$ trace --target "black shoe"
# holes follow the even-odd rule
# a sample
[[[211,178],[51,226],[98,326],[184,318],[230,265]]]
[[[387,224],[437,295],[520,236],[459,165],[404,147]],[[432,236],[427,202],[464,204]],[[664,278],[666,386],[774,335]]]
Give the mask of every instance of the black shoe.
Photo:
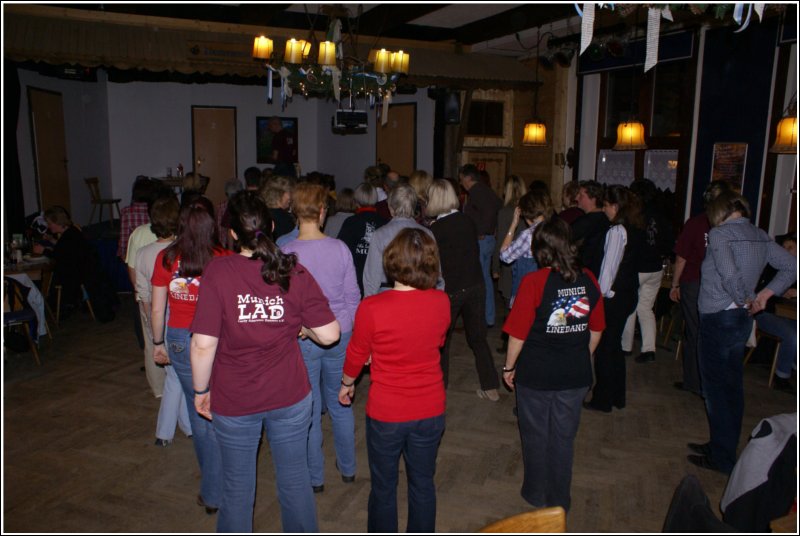
[[[597,411],[607,413],[611,413],[611,408],[606,409],[598,407],[592,404],[592,402],[588,402],[584,401],[582,405],[585,409],[593,411]]]
[[[773,382],[773,389],[785,392],[791,394],[795,394],[796,392],[795,388],[791,384],[790,380],[787,378],[783,378],[775,375]]]
[[[655,352],[643,352],[636,357],[635,360],[638,363],[647,363],[655,361]]]
[[[320,493],[324,491],[324,484],[317,486],[312,486],[312,489],[314,493]]]
[[[166,447],[168,447],[173,442],[170,440],[168,440],[156,438],[155,442],[155,446]]]
[[[196,503],[200,506],[204,507],[207,515],[212,515],[218,512],[219,507],[213,507],[206,504],[203,499],[201,495],[197,495]]]
[[[344,483],[353,483],[355,480],[355,475],[352,475],[348,476],[343,474],[342,473],[341,478]],[[334,463],[337,470],[338,471],[340,471],[338,465],[338,461]]]
[[[687,461],[699,467],[721,473],[727,475],[730,473],[717,467],[711,460],[708,456],[700,455],[687,455]]]
[[[697,443],[693,443],[689,442],[691,443],[687,443],[687,447],[694,452],[702,456],[706,456],[706,457],[710,455],[710,443],[705,443],[701,444]]]
[[[632,355],[632,351],[624,351],[623,349],[622,354],[624,357],[628,357]]]

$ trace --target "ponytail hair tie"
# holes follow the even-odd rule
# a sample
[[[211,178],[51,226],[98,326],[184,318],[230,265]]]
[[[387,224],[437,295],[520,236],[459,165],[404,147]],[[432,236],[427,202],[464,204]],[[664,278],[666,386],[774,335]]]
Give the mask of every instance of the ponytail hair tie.
[[[255,232],[255,237],[258,239],[265,237],[265,235],[260,229]]]

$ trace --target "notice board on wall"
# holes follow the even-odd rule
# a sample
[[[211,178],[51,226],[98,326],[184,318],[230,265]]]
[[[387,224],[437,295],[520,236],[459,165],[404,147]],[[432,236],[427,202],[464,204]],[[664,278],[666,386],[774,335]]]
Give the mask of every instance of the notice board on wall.
[[[715,143],[713,151],[711,181],[726,180],[730,182],[741,190],[743,183],[747,152],[748,147],[747,143]]]

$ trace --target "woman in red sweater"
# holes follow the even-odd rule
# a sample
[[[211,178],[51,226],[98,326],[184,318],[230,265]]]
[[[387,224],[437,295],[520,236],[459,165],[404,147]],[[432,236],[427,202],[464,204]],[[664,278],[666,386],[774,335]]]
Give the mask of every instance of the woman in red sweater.
[[[449,299],[445,293],[434,288],[439,275],[439,255],[434,239],[420,229],[409,228],[401,231],[384,250],[383,261],[387,277],[395,282],[393,289],[364,299],[357,310],[353,332],[347,351],[339,397],[341,404],[349,405],[355,393],[355,381],[365,364],[371,363],[371,383],[366,408],[366,435],[372,487],[368,504],[368,532],[398,532],[397,491],[399,458],[403,454],[408,480],[408,532],[435,532],[436,500],[434,480],[436,456],[445,425],[445,395],[439,350],[443,344],[450,321]]]

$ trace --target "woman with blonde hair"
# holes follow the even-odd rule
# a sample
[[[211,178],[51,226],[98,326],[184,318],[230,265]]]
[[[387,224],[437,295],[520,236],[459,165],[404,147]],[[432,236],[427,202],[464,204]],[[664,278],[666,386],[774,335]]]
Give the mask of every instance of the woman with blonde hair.
[[[506,179],[504,189],[503,206],[498,213],[498,222],[496,232],[496,246],[492,261],[492,268],[494,276],[498,279],[498,289],[506,303],[507,307],[510,307],[511,290],[512,284],[511,267],[499,262],[500,248],[513,220],[514,213],[519,201],[527,192],[527,187],[524,181],[517,175],[509,175]],[[528,226],[524,221],[519,223],[512,238],[516,238]]]
[[[436,179],[428,190],[427,216],[434,219],[430,228],[438,245],[446,293],[450,300],[450,323],[445,344],[441,353],[441,363],[445,386],[447,388],[449,365],[449,346],[458,316],[463,314],[464,330],[468,345],[473,353],[480,384],[477,394],[480,398],[497,402],[499,398],[498,392],[499,380],[490,349],[486,340],[487,332],[485,321],[485,289],[480,264],[476,229],[471,220],[459,210],[458,198],[451,183],[443,179]]]
[[[355,266],[349,249],[342,241],[325,235],[320,229],[326,215],[328,191],[323,185],[304,182],[297,185],[293,192],[293,206],[299,222],[299,233],[297,238],[282,246],[282,251],[288,254],[293,253],[319,284],[341,328],[341,339],[333,345],[322,347],[307,339],[300,341],[300,346],[312,388],[312,418],[308,446],[308,463],[314,492],[324,491],[324,457],[322,448],[323,438],[321,418],[321,409],[325,406],[332,422],[337,467],[343,481],[347,483],[354,481],[356,468],[353,408],[339,404],[337,400],[347,345],[350,339],[354,318],[361,296],[356,280]]]
[[[408,183],[413,188],[417,195],[417,205],[415,209],[415,221],[427,227],[430,223],[426,218],[426,213],[425,208],[428,201],[428,189],[434,180],[429,173],[423,170],[415,170],[409,177]]]

